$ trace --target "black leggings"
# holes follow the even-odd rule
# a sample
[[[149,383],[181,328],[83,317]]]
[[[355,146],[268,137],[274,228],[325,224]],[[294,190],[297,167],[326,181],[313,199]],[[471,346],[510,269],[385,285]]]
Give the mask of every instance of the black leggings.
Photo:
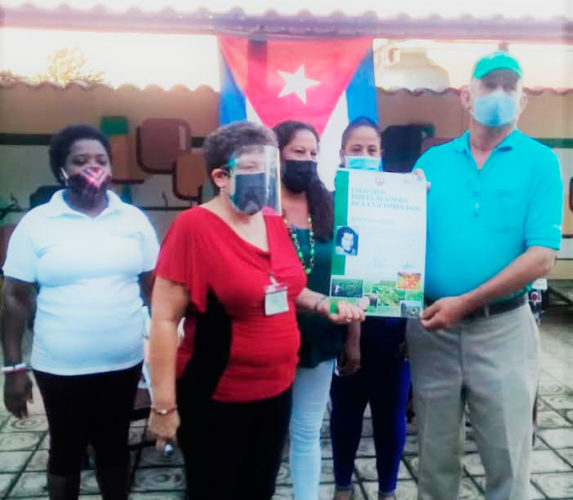
[[[129,461],[128,437],[130,418],[141,370],[141,363],[129,369],[95,374],[67,376],[56,375],[38,371],[33,371],[43,399],[49,424],[50,446],[48,472],[61,476],[79,475],[87,444],[91,444],[95,452],[96,464],[97,469],[110,467],[127,466]]]
[[[179,444],[185,457],[188,498],[195,500],[270,500],[274,493],[285,438],[288,428],[291,404],[291,389],[275,397],[255,402],[231,403],[212,401],[187,401],[180,388],[178,401],[181,424],[178,435]]]

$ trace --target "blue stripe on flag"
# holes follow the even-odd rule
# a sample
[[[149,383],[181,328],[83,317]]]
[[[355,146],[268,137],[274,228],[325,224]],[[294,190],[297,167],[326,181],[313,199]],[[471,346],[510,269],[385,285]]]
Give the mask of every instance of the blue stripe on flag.
[[[371,47],[365,56],[348,86],[346,91],[346,95],[349,121],[352,121],[357,118],[363,116],[368,117],[376,123],[378,123],[378,118],[377,95],[375,84],[373,57],[373,52]]]
[[[236,121],[246,120],[247,116],[246,113],[245,96],[238,86],[229,68],[227,63],[221,54],[221,87],[219,107],[219,115],[220,125],[224,125]]]

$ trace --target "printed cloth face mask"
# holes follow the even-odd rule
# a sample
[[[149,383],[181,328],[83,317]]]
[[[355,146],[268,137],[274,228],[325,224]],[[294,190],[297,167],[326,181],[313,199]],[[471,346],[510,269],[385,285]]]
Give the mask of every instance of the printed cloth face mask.
[[[282,175],[282,180],[285,187],[290,191],[297,194],[308,191],[311,184],[318,178],[317,171],[317,162],[310,160],[286,160],[284,164],[284,169]]]
[[[108,170],[102,167],[92,166],[67,177],[66,183],[70,190],[72,191],[87,204],[92,204],[99,195],[107,190],[111,182],[112,177]]]
[[[518,110],[518,102],[516,97],[508,94],[503,91],[496,91],[486,95],[475,97],[474,101],[473,114],[474,119],[486,127],[498,127],[507,125],[513,122],[516,118]]]
[[[369,170],[376,171],[380,171],[381,161],[380,157],[362,156],[345,156],[345,164],[346,168],[351,169]]]

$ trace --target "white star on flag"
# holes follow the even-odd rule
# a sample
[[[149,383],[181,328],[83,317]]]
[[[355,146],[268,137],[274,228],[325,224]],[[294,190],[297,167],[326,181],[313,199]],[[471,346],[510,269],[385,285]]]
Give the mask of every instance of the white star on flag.
[[[305,68],[302,64],[295,73],[289,73],[279,70],[278,72],[285,81],[285,85],[278,96],[280,98],[293,93],[297,95],[302,102],[306,104],[306,89],[313,86],[319,85],[322,82],[310,79],[305,77]]]

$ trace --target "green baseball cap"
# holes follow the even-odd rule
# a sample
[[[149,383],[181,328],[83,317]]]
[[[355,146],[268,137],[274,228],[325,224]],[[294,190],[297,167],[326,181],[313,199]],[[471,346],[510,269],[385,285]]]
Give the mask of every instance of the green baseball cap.
[[[473,78],[478,79],[482,78],[491,72],[497,70],[509,70],[515,73],[520,78],[523,76],[523,71],[519,62],[507,52],[500,50],[496,51],[486,55],[477,61],[473,71]]]

